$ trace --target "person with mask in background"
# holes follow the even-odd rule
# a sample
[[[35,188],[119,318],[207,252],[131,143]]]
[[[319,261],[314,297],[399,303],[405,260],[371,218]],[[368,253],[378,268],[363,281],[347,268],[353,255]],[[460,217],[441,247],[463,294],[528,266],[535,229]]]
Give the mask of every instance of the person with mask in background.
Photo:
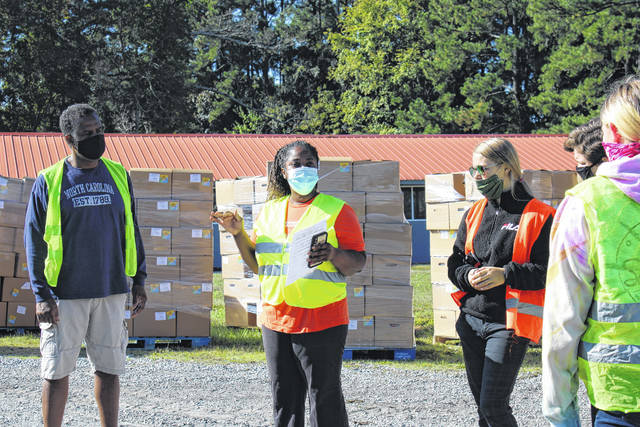
[[[480,426],[517,426],[516,420],[508,402],[530,341],[538,342],[541,336],[545,281],[548,257],[549,236],[554,209],[533,197],[523,180],[518,156],[511,142],[501,138],[492,138],[481,143],[474,149],[470,173],[484,198],[474,203],[461,220],[452,254],[448,260],[448,274],[451,281],[460,290],[452,294],[461,311],[456,326],[462,347],[468,382],[477,405]]]
[[[563,145],[564,150],[572,153],[577,164],[576,171],[582,181],[594,176],[601,162],[607,161],[606,154],[602,145],[602,134],[600,118],[594,118],[587,123],[576,128],[570,132]]]
[[[143,310],[147,299],[144,286],[146,276],[144,251],[135,216],[133,190],[128,174],[122,165],[102,157],[105,150],[104,130],[96,110],[87,104],[73,104],[60,115],[61,134],[72,154],[40,172],[31,193],[25,220],[24,240],[31,283],[36,299],[36,313],[41,331],[42,414],[44,426],[61,426],[69,388],[69,376],[75,369],[83,341],[95,374],[94,392],[103,426],[118,426],[120,377],[124,372],[128,335],[124,320],[126,299],[129,292],[128,276],[132,277],[132,317]]]
[[[583,380],[591,405],[591,415],[594,426],[640,426],[640,77],[630,76],[615,84],[603,105],[600,114],[603,136],[602,145],[609,160],[599,167],[596,176],[581,183],[569,190],[559,207],[553,226],[547,282],[547,301],[544,308],[543,344],[542,349],[543,413],[553,426],[580,426],[577,398],[578,378]]]
[[[346,277],[361,271],[366,261],[363,236],[355,211],[341,200],[317,191],[319,157],[316,148],[304,141],[296,141],[278,149],[269,173],[268,200],[255,222],[252,236],[248,235],[239,216],[231,212],[212,212],[211,219],[233,235],[244,262],[259,276],[261,284],[262,308],[260,315],[264,348],[270,377],[275,426],[304,426],[305,402],[308,393],[310,408],[310,418],[312,426],[348,426],[348,420],[340,379],[343,354],[349,321],[346,294]],[[305,249],[304,263],[318,266],[302,277],[289,281],[288,273],[301,255],[289,252],[296,234],[319,224],[327,231],[326,241]]]

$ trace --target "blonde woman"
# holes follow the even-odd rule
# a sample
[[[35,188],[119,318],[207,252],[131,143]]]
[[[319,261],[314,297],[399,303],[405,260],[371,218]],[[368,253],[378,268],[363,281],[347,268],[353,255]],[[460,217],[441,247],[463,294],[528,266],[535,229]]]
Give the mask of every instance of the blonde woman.
[[[543,350],[543,413],[553,426],[580,426],[576,396],[579,377],[583,380],[592,406],[592,420],[595,426],[640,426],[640,78],[631,76],[616,84],[601,109],[603,146],[609,160],[599,167],[595,177],[581,183],[569,191],[560,206],[553,225],[547,285],[547,302],[544,307]]]
[[[485,197],[474,204],[464,216],[460,224],[452,254],[448,261],[449,278],[459,290],[452,295],[461,310],[456,326],[461,342],[469,385],[477,405],[480,426],[517,426],[509,403],[510,395],[530,341],[538,342],[541,334],[542,312],[550,230],[554,209],[532,197],[523,181],[518,157],[512,143],[500,137],[481,142],[474,150],[470,172],[479,190]]]

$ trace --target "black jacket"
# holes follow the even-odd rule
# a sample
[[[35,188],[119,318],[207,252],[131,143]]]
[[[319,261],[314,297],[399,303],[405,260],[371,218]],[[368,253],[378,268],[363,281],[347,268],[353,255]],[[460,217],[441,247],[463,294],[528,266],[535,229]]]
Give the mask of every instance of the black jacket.
[[[533,244],[529,263],[519,264],[512,261],[514,241],[521,215],[525,207],[532,197],[520,183],[516,183],[516,198],[512,197],[511,191],[503,192],[499,203],[495,200],[488,201],[480,225],[473,241],[475,256],[482,266],[504,267],[505,273],[505,281],[512,289],[529,290],[544,289],[549,253],[549,240],[552,218],[548,219],[535,243]],[[469,256],[465,257],[464,250],[467,234],[466,223],[467,211],[464,215],[459,227],[453,253],[448,260],[448,275],[453,284],[461,290],[468,293],[462,300],[461,311],[491,322],[505,323],[506,310],[505,301],[506,284],[483,292],[475,290],[468,282],[468,272],[474,268]]]

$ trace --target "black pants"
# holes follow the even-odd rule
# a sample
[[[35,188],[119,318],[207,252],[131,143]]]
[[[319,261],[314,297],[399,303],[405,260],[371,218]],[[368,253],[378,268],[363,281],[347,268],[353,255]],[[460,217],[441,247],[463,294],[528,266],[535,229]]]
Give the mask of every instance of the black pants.
[[[341,375],[342,359],[347,333],[347,324],[317,332],[297,334],[280,333],[263,327],[262,334],[272,391],[275,426],[304,426],[306,393],[308,393],[310,408],[310,421],[312,426],[349,426],[341,384]]]
[[[467,314],[461,313],[456,325],[456,329],[460,337],[468,380],[470,387],[478,408],[479,426],[517,426],[509,401],[519,369],[521,365],[530,341],[525,338],[514,336],[512,330],[507,330],[504,324],[488,322]]]

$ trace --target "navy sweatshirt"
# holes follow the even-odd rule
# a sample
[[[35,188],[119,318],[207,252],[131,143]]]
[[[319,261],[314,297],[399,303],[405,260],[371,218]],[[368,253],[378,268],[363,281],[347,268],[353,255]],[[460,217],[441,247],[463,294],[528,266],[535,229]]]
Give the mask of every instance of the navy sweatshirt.
[[[504,267],[505,281],[512,289],[527,290],[538,290],[544,288],[549,254],[549,240],[552,218],[545,223],[539,236],[532,247],[529,263],[518,264],[512,261],[514,241],[521,215],[525,207],[532,197],[520,183],[516,183],[516,198],[508,191],[502,193],[499,204],[496,200],[490,200],[485,208],[481,222],[473,242],[475,255],[483,266]],[[466,223],[467,211],[464,215],[460,224],[452,254],[448,260],[448,276],[454,285],[468,294],[462,299],[461,311],[491,322],[506,323],[506,307],[505,303],[506,285],[504,284],[483,292],[475,290],[468,282],[468,273],[474,267],[468,257],[465,257],[464,250],[467,234]]]
[[[26,215],[24,236],[27,259],[32,287],[38,303],[55,296],[62,299],[99,298],[130,291],[124,265],[125,243],[125,216],[124,203],[115,183],[104,163],[100,161],[94,169],[80,169],[72,167],[67,159],[64,164],[64,172],[61,189],[61,216],[63,251],[63,261],[56,288],[48,286],[44,273],[44,264],[47,254],[47,246],[43,239],[45,227],[48,198],[48,189],[43,175],[38,176],[33,187]],[[133,189],[130,179],[127,174],[134,221],[138,268],[133,281],[133,285],[144,285],[146,270],[144,250],[135,214]]]

